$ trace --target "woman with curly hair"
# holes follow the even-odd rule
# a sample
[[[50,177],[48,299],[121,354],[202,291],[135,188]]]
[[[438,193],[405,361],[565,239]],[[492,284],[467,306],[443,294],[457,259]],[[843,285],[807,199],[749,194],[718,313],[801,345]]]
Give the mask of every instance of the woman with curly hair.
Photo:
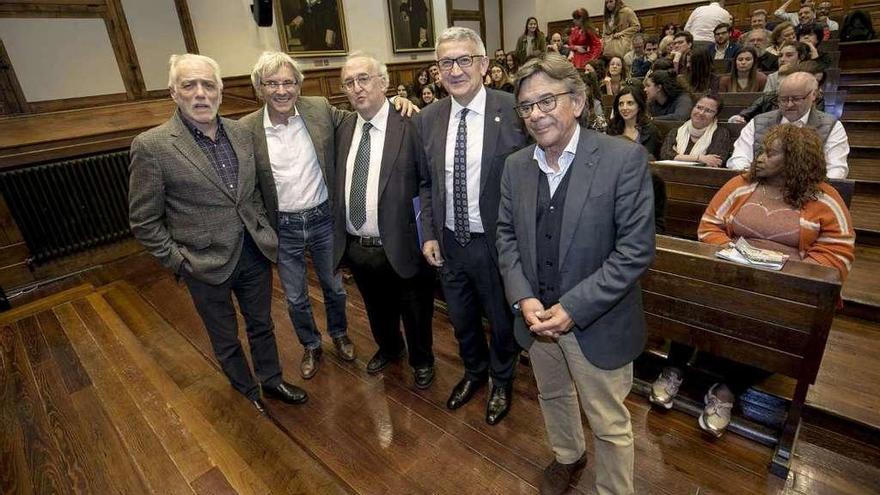
[[[744,46],[739,49],[734,58],[734,62],[729,74],[721,76],[719,83],[719,92],[762,92],[767,82],[767,76],[758,70],[758,58],[757,51],[752,46]]]
[[[603,55],[607,57],[622,57],[632,49],[633,36],[640,31],[641,25],[635,12],[629,7],[623,4],[623,0],[604,0],[604,20],[602,41],[604,49]]]
[[[693,103],[690,96],[678,82],[674,74],[663,70],[654,71],[644,79],[644,88],[648,102],[648,110],[655,120],[664,120],[683,121],[688,120]]]
[[[569,35],[568,44],[566,47],[570,49],[569,58],[577,69],[583,69],[588,62],[597,58],[602,54],[602,42],[597,32],[590,24],[588,11],[584,8],[579,8],[572,13],[572,27]]]
[[[743,237],[752,245],[783,252],[795,260],[828,266],[838,270],[841,280],[845,279],[853,261],[855,236],[849,211],[837,191],[825,181],[825,163],[822,144],[815,131],[786,124],[770,130],[763,140],[763,151],[753,163],[749,171],[730,180],[716,193],[703,215],[698,231],[701,242],[725,246]],[[718,360],[726,368],[727,384],[717,382],[707,391],[705,407],[699,419],[699,427],[716,436],[721,436],[728,425],[735,397],[745,391],[761,373],[753,368]],[[652,385],[650,402],[669,409],[682,382],[683,372],[693,353],[693,348],[674,343],[667,359],[669,364]]]
[[[534,17],[529,17],[526,22],[523,34],[518,39],[516,45],[515,54],[517,61],[520,65],[529,59],[540,55],[546,51],[547,47],[547,39],[545,34],[540,31],[537,19]]]

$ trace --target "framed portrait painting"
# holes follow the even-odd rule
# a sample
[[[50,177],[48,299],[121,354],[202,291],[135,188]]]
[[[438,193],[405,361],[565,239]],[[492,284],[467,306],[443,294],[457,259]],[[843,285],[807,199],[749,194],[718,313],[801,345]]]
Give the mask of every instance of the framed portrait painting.
[[[275,18],[279,33],[281,49],[296,57],[315,57],[345,55],[348,51],[348,45],[343,11],[342,0],[274,0]]]
[[[434,49],[434,25],[433,6],[431,0],[388,0],[389,15],[393,49],[394,53],[430,51]]]

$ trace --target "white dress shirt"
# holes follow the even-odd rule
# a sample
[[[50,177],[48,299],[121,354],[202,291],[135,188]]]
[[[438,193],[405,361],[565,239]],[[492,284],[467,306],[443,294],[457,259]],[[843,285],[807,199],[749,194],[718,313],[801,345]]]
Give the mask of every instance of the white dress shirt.
[[[828,178],[846,178],[848,174],[848,168],[847,159],[849,151],[848,139],[845,131],[840,121],[836,121],[823,147],[826,164],[826,174]],[[751,119],[742,130],[734,145],[733,153],[727,162],[727,168],[739,170],[749,169],[754,158],[753,149],[755,130],[754,119]],[[798,120],[800,127],[806,126],[811,110]],[[788,119],[783,116],[780,125],[790,123]]]
[[[482,86],[478,93],[466,107],[469,111],[466,117],[467,133],[466,162],[469,227],[471,233],[483,233],[484,229],[482,223],[479,206],[481,171],[486,99],[486,90]],[[454,159],[455,147],[461,111],[465,108],[457,102],[455,98],[451,98],[450,118],[447,131],[445,168],[446,204],[446,215],[445,228],[455,231],[454,203],[453,198]]]
[[[265,108],[263,122],[272,172],[278,198],[278,210],[282,212],[295,212],[314,208],[329,199],[327,189],[314,146],[299,112],[294,108],[295,114],[288,118],[287,124],[272,125],[267,108]]]
[[[714,42],[714,30],[716,26],[722,23],[731,24],[731,17],[728,11],[721,7],[718,2],[711,2],[710,4],[696,8],[691,14],[683,30],[692,33],[694,41],[699,41]]]
[[[536,146],[532,157],[537,161],[539,169],[544,173],[548,183],[551,199],[562,181],[575,157],[581,131],[580,126],[576,124],[574,134],[564,149],[557,161],[559,172],[555,171],[548,165],[545,152],[540,146]]]
[[[387,99],[378,112],[368,121],[364,120],[359,114],[346,161],[345,197],[346,213],[346,229],[349,234],[364,237],[380,237],[378,222],[378,194],[379,180],[390,105]],[[366,192],[366,220],[360,229],[355,229],[351,222],[350,209],[350,196],[353,172],[355,167],[355,161],[358,149],[363,133],[363,127],[366,122],[371,123],[373,127],[369,130],[370,136],[370,158]]]

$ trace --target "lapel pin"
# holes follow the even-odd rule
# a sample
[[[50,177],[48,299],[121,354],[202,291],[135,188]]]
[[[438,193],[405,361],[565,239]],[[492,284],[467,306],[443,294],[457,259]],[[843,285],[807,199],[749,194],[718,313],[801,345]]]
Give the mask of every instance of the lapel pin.
[[[500,122],[501,120],[500,116],[495,116],[494,121],[496,122]]]

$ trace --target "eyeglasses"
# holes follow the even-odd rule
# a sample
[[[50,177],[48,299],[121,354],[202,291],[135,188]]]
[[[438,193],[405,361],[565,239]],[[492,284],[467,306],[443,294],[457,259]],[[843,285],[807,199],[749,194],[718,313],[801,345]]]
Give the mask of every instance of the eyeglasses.
[[[279,82],[277,81],[269,81],[261,83],[262,86],[268,88],[272,91],[276,91],[281,88],[287,89],[291,89],[297,85],[297,81],[288,80]]]
[[[356,83],[362,88],[369,84],[371,80],[375,77],[381,77],[378,75],[365,74],[361,74],[355,77],[346,79],[342,83],[342,89],[349,92],[353,91]]]
[[[535,105],[537,105],[540,110],[545,113],[549,113],[555,109],[557,105],[557,97],[564,95],[570,95],[572,92],[562,92],[545,97],[535,102],[527,102],[519,104],[515,108],[516,111],[521,118],[528,118],[532,113]]]
[[[778,99],[779,104],[783,104],[792,103],[799,104],[805,101],[813,92],[811,91],[803,95],[795,96],[779,96]]]
[[[457,58],[447,58],[439,59],[437,62],[438,67],[443,71],[447,72],[452,70],[454,65],[457,64],[462,69],[468,68],[472,66],[474,62],[474,59],[484,57],[484,55],[465,55]]]
[[[706,107],[702,105],[695,105],[694,109],[702,113],[709,115],[713,115],[717,113],[717,110],[712,109],[708,107]]]

